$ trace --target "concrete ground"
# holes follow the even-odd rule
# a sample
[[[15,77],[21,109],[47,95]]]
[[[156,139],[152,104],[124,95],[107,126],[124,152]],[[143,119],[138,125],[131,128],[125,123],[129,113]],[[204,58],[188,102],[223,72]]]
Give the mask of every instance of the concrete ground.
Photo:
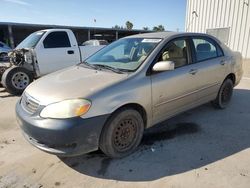
[[[19,98],[10,95],[1,88],[0,91],[0,187],[71,187],[88,187],[86,188],[113,187],[165,187],[180,188],[184,187],[201,188],[211,187],[216,188],[249,188],[250,184],[250,93],[250,65],[248,70],[245,69],[245,75],[240,84],[235,88],[233,98],[229,107],[224,110],[216,110],[208,104],[202,106],[184,113],[163,123],[155,128],[149,130],[145,135],[141,145],[136,153],[123,159],[111,159],[107,158],[99,151],[78,157],[70,158],[60,158],[43,152],[33,147],[24,139],[16,122],[14,110],[16,102]]]
[[[250,77],[250,59],[247,59],[243,61],[243,64],[244,76],[249,77]]]

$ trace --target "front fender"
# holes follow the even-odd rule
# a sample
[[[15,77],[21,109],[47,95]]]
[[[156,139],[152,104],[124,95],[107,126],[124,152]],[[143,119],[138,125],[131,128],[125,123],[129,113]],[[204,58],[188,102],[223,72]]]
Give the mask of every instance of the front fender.
[[[86,118],[93,117],[99,115],[110,114],[112,113],[121,107],[128,104],[137,104],[143,107],[146,112],[147,116],[147,120],[148,124],[147,127],[151,125],[152,115],[152,111],[151,88],[151,81],[149,77],[145,77],[143,78],[137,78],[125,80],[124,82],[120,83],[118,83],[114,86],[109,87],[104,90],[100,91],[95,95],[90,98],[92,105],[89,111],[81,118]]]

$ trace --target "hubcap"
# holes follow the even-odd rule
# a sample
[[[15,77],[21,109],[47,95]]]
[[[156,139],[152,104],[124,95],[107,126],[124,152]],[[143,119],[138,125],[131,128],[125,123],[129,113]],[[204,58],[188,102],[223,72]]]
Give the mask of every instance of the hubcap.
[[[22,72],[18,72],[14,74],[11,81],[12,81],[12,84],[15,88],[20,89],[25,89],[28,85],[30,82],[29,76],[26,73]]]
[[[221,100],[222,104],[227,104],[229,102],[232,95],[232,89],[230,85],[227,85],[223,88],[221,96]]]
[[[137,129],[138,126],[136,125],[138,124],[135,118],[133,117],[129,117],[129,118],[122,120],[119,123],[116,127],[114,131],[112,136],[113,144],[116,150],[122,152],[128,150],[133,146],[136,139]]]

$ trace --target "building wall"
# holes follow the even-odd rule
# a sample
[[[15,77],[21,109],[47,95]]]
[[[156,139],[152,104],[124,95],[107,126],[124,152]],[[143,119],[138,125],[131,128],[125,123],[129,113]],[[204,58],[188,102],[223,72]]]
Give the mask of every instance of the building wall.
[[[186,16],[185,29],[188,32],[198,32],[214,34],[216,36],[222,41],[226,43],[230,48],[236,51],[241,51],[243,58],[250,58],[250,0],[187,0]]]

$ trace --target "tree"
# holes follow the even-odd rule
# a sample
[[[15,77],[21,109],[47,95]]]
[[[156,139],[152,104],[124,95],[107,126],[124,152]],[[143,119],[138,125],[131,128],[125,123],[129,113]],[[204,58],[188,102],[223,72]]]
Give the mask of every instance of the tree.
[[[154,26],[153,29],[153,31],[159,32],[160,31],[165,31],[165,29],[163,25],[157,25],[159,26]]]
[[[116,25],[111,28],[118,29],[124,29],[123,26]]]
[[[128,30],[132,30],[133,26],[133,25],[134,24],[129,21],[126,22],[126,27]]]
[[[143,27],[143,30],[148,31],[149,29],[149,27]]]

